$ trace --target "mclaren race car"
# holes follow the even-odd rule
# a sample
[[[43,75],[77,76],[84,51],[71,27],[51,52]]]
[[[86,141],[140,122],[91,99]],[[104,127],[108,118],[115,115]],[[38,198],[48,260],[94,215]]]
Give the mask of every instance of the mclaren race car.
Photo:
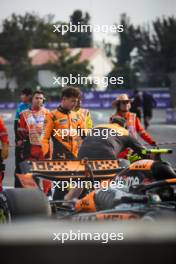
[[[86,220],[108,220],[151,219],[170,217],[176,217],[176,195],[175,191],[176,181],[176,173],[169,163],[161,160],[160,155],[173,152],[171,150],[163,149],[153,149],[151,150],[145,150],[147,155],[153,155],[153,159],[139,159],[134,161],[128,166],[124,168],[119,166],[119,161],[115,160],[90,160],[86,159],[82,160],[49,160],[26,162],[22,162],[21,167],[23,173],[17,175],[24,188],[6,189],[0,194],[0,220],[2,223],[12,221],[21,217],[53,217],[57,219],[66,219],[83,221]],[[57,189],[61,185],[70,188],[70,185],[62,185],[61,183],[79,182],[90,183],[85,186],[76,186],[83,189],[79,199],[65,200],[52,200],[52,191],[49,198],[41,191],[40,182],[43,179],[53,182]]]

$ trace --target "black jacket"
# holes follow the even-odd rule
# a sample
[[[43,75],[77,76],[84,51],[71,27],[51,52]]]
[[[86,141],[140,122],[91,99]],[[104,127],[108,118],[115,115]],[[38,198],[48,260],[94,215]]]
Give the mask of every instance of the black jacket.
[[[92,129],[92,136],[87,136],[84,140],[81,146],[78,155],[78,159],[82,159],[86,157],[90,159],[116,159],[118,154],[127,148],[131,148],[134,152],[140,154],[141,156],[141,150],[145,148],[133,137],[129,136],[121,136],[115,135],[117,136],[111,136],[109,132],[108,135],[107,139],[103,138],[102,134],[99,136],[94,136],[94,132],[93,134],[94,129]],[[99,128],[101,134],[101,131],[105,128]],[[110,133],[110,129],[108,129],[109,131]]]

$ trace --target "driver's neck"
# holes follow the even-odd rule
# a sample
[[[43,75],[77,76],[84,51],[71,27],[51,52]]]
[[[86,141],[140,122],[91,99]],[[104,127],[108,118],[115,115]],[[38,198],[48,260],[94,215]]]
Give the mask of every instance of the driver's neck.
[[[62,112],[62,113],[69,114],[70,112],[70,110],[69,110],[62,105],[64,104],[61,103],[58,108],[58,110]]]
[[[41,106],[33,106],[30,108],[34,111],[40,111],[41,110]]]

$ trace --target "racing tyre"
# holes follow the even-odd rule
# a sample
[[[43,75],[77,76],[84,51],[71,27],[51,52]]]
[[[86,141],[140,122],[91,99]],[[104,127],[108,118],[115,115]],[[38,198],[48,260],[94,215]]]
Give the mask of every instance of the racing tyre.
[[[51,210],[50,205],[45,194],[38,189],[27,189],[18,188],[14,189],[8,189],[3,192],[7,200],[8,209],[12,220],[21,217],[46,217],[51,215]]]

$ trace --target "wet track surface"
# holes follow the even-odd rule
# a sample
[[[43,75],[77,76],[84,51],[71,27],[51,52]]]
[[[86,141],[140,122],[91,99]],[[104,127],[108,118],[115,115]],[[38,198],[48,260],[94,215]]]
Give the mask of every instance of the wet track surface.
[[[148,131],[158,143],[169,142],[176,142],[176,125],[166,125],[165,120],[166,120],[165,111],[166,110],[155,110],[153,118],[152,123]],[[13,186],[14,180],[14,136],[13,123],[12,121],[14,116],[14,112],[12,112],[12,119],[7,122],[6,125],[8,129],[10,140],[10,152],[8,160],[6,162],[6,169],[4,181],[3,180],[4,185]],[[95,124],[108,122],[109,117],[112,111],[107,110],[95,111],[96,110],[92,111],[91,112],[94,123]],[[172,145],[164,144],[165,145],[160,145],[160,147],[165,148],[172,148],[174,152],[172,154],[165,156],[163,154],[163,159],[164,159],[170,162],[175,169],[176,165],[176,144]]]

